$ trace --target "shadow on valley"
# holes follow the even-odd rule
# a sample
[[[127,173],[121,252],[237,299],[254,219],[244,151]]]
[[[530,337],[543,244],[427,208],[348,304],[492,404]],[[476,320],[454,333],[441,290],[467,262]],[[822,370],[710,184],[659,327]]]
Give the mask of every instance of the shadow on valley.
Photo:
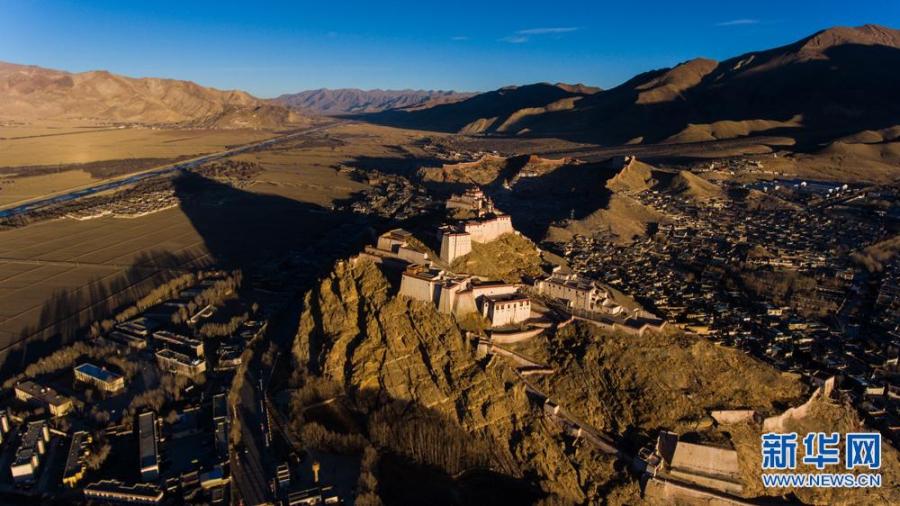
[[[334,261],[353,254],[372,238],[378,223],[373,223],[358,215],[333,211],[316,205],[278,196],[253,193],[191,173],[186,173],[175,180],[175,191],[182,210],[204,242],[208,255],[176,254],[162,250],[153,250],[142,254],[121,274],[111,279],[97,279],[80,289],[58,291],[42,307],[38,323],[23,330],[12,342],[2,343],[0,377],[4,379],[21,372],[27,364],[54,351],[84,334],[91,323],[110,317],[152,289],[186,270],[207,267],[243,270],[246,279],[252,279],[267,287],[289,291],[302,290],[308,282],[329,271]]]
[[[128,306],[154,288],[191,269],[202,268],[208,264],[208,259],[189,254],[176,254],[161,250],[152,250],[140,254],[124,272],[108,280],[96,278],[78,289],[56,291],[42,307],[36,323],[25,328],[11,341],[2,343],[0,353],[0,380],[22,372],[28,363],[53,352],[74,339],[92,323],[109,317],[119,309]]]

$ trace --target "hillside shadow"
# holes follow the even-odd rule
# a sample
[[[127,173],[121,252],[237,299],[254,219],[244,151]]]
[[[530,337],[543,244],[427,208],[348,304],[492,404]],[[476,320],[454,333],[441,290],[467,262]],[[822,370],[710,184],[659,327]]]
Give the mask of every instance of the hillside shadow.
[[[372,227],[387,228],[388,223],[345,212],[336,212],[317,205],[279,196],[253,193],[191,173],[186,173],[174,180],[175,192],[183,211],[202,240],[209,254],[198,260],[195,256],[177,254],[158,249],[142,253],[119,275],[103,280],[97,279],[78,289],[57,291],[42,307],[37,323],[21,331],[13,342],[5,343],[0,351],[0,378],[5,379],[22,371],[27,364],[58,349],[85,334],[91,323],[111,317],[157,286],[181,273],[206,267],[243,270],[246,280],[252,280],[255,286],[291,293],[299,292],[313,280],[329,271],[335,260],[352,255],[373,237]]]
[[[376,170],[383,173],[402,176],[410,178],[415,178],[419,169],[425,167],[439,167],[446,162],[435,157],[417,157],[410,154],[406,154],[397,157],[383,156],[357,156],[347,163],[348,166],[366,171],[372,170]]]
[[[348,431],[346,424],[304,411],[291,417],[295,430],[313,422],[333,434],[323,439],[325,447],[318,450],[350,450],[353,445],[342,445],[340,441],[358,441],[360,437],[377,449],[377,493],[386,504],[428,504],[452,506],[470,504],[533,504],[545,496],[533,475],[522,470],[510,451],[508,441],[499,441],[491,430],[466,431],[452,416],[413,400],[395,398],[383,390],[370,388],[358,390],[345,385],[341,413],[338,419],[353,419],[353,430]]]
[[[207,265],[207,260],[188,254],[178,254],[160,250],[150,250],[137,255],[131,266],[111,279],[94,278],[84,286],[71,290],[57,290],[42,306],[37,322],[24,328],[12,341],[3,343],[0,352],[0,377],[4,380],[22,371],[28,363],[53,352],[77,338],[92,323],[112,316],[117,310],[127,307],[150,290],[183,273]]]

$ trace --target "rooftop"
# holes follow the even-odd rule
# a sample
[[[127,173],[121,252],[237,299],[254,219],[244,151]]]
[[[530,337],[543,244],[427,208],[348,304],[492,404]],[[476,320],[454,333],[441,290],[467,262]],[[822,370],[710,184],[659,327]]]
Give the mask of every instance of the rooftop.
[[[51,405],[58,406],[71,402],[69,399],[59,394],[52,388],[42,386],[30,380],[20,382],[16,385],[16,389],[20,390],[32,397],[38,399]]]
[[[110,382],[122,377],[122,376],[100,367],[91,363],[85,363],[76,367],[75,370],[104,382]]]

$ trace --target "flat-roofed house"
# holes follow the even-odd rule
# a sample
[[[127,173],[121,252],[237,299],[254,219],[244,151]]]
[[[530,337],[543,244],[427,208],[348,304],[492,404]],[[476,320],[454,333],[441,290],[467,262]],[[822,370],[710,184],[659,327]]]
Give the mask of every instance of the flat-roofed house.
[[[147,341],[145,337],[138,336],[123,330],[113,330],[108,337],[115,342],[125,346],[140,350],[146,349],[147,345]]]
[[[20,444],[10,465],[10,471],[15,483],[34,483],[41,463],[42,457],[46,452],[50,438],[48,425],[46,421],[40,420],[29,423],[25,432],[21,439]]]
[[[204,346],[202,340],[168,331],[162,330],[154,333],[153,337],[157,347],[160,348],[172,349],[178,352],[191,355],[198,358],[204,358]]]
[[[139,317],[116,325],[116,329],[139,337],[146,338],[150,336],[160,325],[155,319],[144,317]]]
[[[129,504],[160,504],[164,496],[163,491],[151,484],[128,484],[115,480],[104,480],[99,482],[91,483],[84,488],[83,493],[86,499]]]
[[[538,280],[535,284],[536,290],[542,295],[564,301],[569,308],[589,312],[600,312],[612,315],[618,315],[625,312],[625,308],[616,303],[610,291],[591,280],[574,274],[564,275],[557,272],[545,278]]]
[[[86,431],[77,431],[72,436],[68,452],[62,480],[63,484],[69,487],[74,487],[83,479],[86,468],[86,457],[88,454],[88,446],[91,442],[91,437]]]
[[[156,352],[157,362],[161,370],[172,373],[192,377],[198,376],[206,371],[206,363],[204,359],[191,357],[182,353],[177,352],[171,349],[164,349]]]
[[[457,258],[464,256],[471,252],[472,248],[472,238],[470,233],[456,227],[448,226],[441,228],[439,233],[440,237],[441,245],[439,254],[441,259],[448,264],[453,262]]]
[[[438,270],[425,268],[426,267],[414,265],[406,269],[402,275],[399,294],[413,299],[432,303],[436,302],[438,298],[439,288],[444,278],[443,272]]]
[[[64,416],[73,409],[73,404],[72,400],[59,394],[52,388],[42,386],[30,380],[19,382],[15,387],[15,392],[16,398],[22,401],[42,406],[47,408],[51,415],[56,416]]]
[[[125,381],[123,376],[112,372],[106,369],[90,363],[84,363],[74,368],[75,380],[92,385],[103,391],[111,393],[118,392],[125,389]]]
[[[156,417],[155,413],[151,412],[144,412],[139,415],[139,459],[141,478],[144,482],[154,481],[159,478],[159,468],[158,435]]]

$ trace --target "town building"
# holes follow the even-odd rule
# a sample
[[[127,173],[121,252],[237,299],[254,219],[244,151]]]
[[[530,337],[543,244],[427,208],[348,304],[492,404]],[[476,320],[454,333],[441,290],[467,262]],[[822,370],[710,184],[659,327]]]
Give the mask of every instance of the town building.
[[[44,407],[54,416],[63,416],[70,412],[73,408],[73,404],[72,400],[61,395],[51,388],[42,386],[30,380],[19,382],[15,387],[15,392],[16,398],[24,402]]]
[[[176,374],[193,377],[197,376],[205,372],[206,368],[206,364],[205,360],[198,358],[193,358],[170,349],[164,349],[156,352],[157,363],[161,370]]]
[[[115,328],[120,331],[146,339],[161,325],[154,319],[146,317],[140,317],[118,324]]]
[[[568,308],[579,311],[603,313],[611,315],[618,315],[624,312],[625,308],[615,302],[610,291],[592,280],[582,277],[577,274],[567,274],[554,273],[536,281],[534,287],[539,294],[558,300],[564,301]]]
[[[340,498],[334,491],[332,486],[318,486],[312,488],[293,492],[288,495],[287,505],[292,506],[313,506],[325,504],[340,504]]]
[[[0,410],[0,445],[4,441],[7,435],[10,431],[12,426],[11,426],[9,414],[6,410]]]
[[[157,480],[159,476],[158,430],[155,412],[144,412],[139,415],[139,462],[142,481],[148,482]]]
[[[72,435],[62,479],[63,484],[70,488],[75,486],[83,479],[86,468],[86,458],[89,452],[88,450],[91,439],[89,433],[82,431],[77,431]]]
[[[118,330],[120,326],[117,326],[117,330],[113,330],[108,337],[115,342],[125,346],[139,350],[147,349],[147,339],[123,330]]]
[[[229,424],[227,400],[225,393],[220,393],[213,396],[212,404],[213,412],[213,424],[215,447],[218,456],[222,459],[227,459],[228,455],[228,432]]]
[[[283,463],[278,465],[276,469],[276,480],[279,490],[286,490],[290,487],[291,479],[290,469],[287,463]]]
[[[204,358],[204,346],[202,340],[168,331],[162,330],[154,332],[153,336],[155,344],[158,349],[171,349],[180,353],[190,355],[197,358]]]
[[[11,475],[15,483],[34,483],[41,463],[41,457],[47,452],[47,445],[50,440],[49,427],[45,420],[29,422],[10,466]]]
[[[76,380],[96,387],[103,392],[113,393],[124,390],[125,386],[125,380],[123,376],[112,372],[106,369],[90,363],[84,363],[74,368],[74,375]]]
[[[84,497],[88,500],[95,500],[107,502],[114,502],[130,504],[161,504],[164,496],[163,491],[154,485],[148,484],[128,484],[115,480],[104,480],[99,482],[88,484],[83,491]]]

